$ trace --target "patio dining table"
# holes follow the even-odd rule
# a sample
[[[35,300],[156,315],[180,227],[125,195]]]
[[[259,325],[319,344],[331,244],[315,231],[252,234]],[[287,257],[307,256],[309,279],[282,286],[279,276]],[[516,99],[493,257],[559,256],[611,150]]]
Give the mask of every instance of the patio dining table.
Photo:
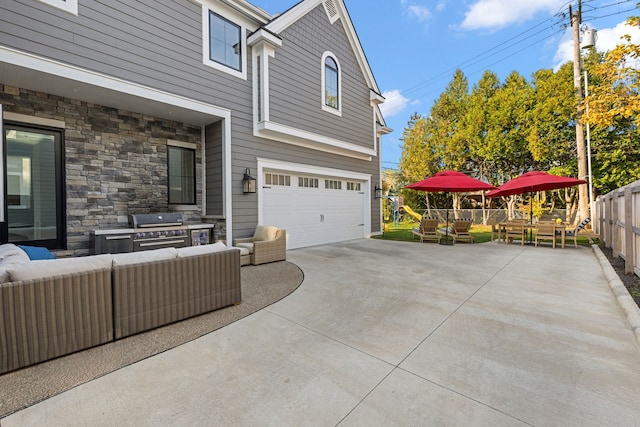
[[[566,229],[567,225],[564,223],[559,223],[553,222],[554,230],[554,234],[561,236],[561,248],[565,248]],[[499,223],[497,232],[498,240],[499,240],[504,233],[506,239],[506,226],[510,224],[510,221],[504,221]],[[524,229],[529,231],[529,237],[531,231],[537,228],[538,223],[534,224],[527,222],[522,223]],[[530,239],[528,243],[531,243],[531,237],[528,239]]]

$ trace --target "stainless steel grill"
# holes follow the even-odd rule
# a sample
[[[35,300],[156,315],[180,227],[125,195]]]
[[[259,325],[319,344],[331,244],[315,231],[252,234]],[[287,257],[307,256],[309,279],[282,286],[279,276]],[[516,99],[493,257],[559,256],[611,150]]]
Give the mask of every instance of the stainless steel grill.
[[[188,226],[184,224],[183,216],[179,213],[159,213],[155,214],[129,215],[129,222],[132,228],[127,229],[97,230],[91,232],[91,241],[93,252],[97,254],[134,252],[169,247],[183,247],[198,244],[208,243],[210,239],[210,225],[201,224],[201,228],[197,225]]]

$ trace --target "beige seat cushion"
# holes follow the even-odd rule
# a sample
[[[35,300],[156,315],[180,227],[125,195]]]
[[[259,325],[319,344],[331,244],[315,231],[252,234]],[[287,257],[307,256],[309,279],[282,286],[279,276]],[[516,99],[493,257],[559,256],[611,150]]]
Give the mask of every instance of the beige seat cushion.
[[[241,249],[241,255],[245,255],[242,252],[243,248],[244,249],[249,252],[247,253],[249,254],[253,253],[254,248],[254,244],[252,243],[242,243],[238,242],[240,243],[236,243],[236,247],[240,249]]]
[[[273,226],[265,226],[257,225],[254,233],[253,240],[256,241],[267,241],[274,240],[277,234],[278,228]]]
[[[225,244],[220,242],[217,242],[212,244],[191,246],[185,247],[177,248],[177,254],[178,258],[206,254],[228,250],[228,248]]]
[[[117,254],[113,255],[113,266],[122,266],[141,263],[169,260],[177,258],[177,249],[172,247],[168,248],[164,248],[138,252]]]
[[[20,281],[51,277],[54,276],[107,269],[111,269],[113,256],[108,253],[103,255],[96,255],[84,257],[68,258],[64,258],[52,260],[36,260],[16,266],[9,271],[10,276],[12,281]]]

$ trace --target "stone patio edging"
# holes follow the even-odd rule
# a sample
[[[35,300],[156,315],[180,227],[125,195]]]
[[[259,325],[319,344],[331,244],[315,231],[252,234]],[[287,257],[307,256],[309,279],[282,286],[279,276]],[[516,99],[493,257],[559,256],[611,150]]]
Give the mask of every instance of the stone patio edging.
[[[599,261],[605,276],[610,287],[616,297],[619,304],[625,314],[638,343],[640,346],[640,309],[633,299],[606,257],[597,245],[590,245]]]

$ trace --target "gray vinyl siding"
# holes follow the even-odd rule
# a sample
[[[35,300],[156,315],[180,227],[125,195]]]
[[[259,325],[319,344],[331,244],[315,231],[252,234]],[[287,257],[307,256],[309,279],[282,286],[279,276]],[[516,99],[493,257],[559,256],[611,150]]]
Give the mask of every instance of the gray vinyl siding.
[[[80,0],[78,17],[34,0],[17,0],[0,4],[0,44],[89,70],[227,108],[240,108],[250,110],[251,96],[251,85],[246,81],[204,65],[202,59],[202,29],[201,6],[188,1],[156,0],[99,2],[94,0]]]
[[[34,0],[0,1],[0,45],[5,46],[117,78],[231,110],[231,152],[233,236],[252,235],[258,220],[258,194],[242,194],[242,178],[245,168],[250,168],[257,179],[257,157],[315,166],[339,169],[372,175],[372,184],[379,181],[379,160],[375,156],[372,161],[360,160],[254,137],[253,132],[251,49],[247,50],[247,81],[212,68],[202,63],[202,6],[188,0],[114,0],[108,1],[80,0],[78,17]],[[373,149],[374,133],[373,113],[369,101],[369,89],[346,38],[340,20],[331,26],[321,6],[282,33],[283,47],[276,49],[276,58],[271,58],[271,119],[277,122]],[[214,135],[225,125],[216,117],[212,117],[213,126],[207,126],[206,165],[207,214],[212,215],[222,214],[223,188],[221,174],[222,148]],[[322,111],[320,79],[322,53],[328,50],[336,54],[341,65],[343,116],[339,117]],[[372,231],[379,231],[379,201],[372,200]],[[326,35],[313,40],[319,34]]]
[[[348,40],[341,20],[330,23],[322,5],[320,5],[280,34],[284,44],[276,51],[275,58],[270,58],[270,120],[282,124],[368,148],[373,148],[374,142],[373,112],[369,98],[370,91]],[[332,51],[340,64],[342,117],[327,112],[322,109],[322,98],[321,75],[324,67],[321,62],[322,56],[325,51]]]
[[[223,190],[224,186],[223,173],[223,129],[221,121],[205,127],[205,170],[206,182],[206,215],[224,216]]]

